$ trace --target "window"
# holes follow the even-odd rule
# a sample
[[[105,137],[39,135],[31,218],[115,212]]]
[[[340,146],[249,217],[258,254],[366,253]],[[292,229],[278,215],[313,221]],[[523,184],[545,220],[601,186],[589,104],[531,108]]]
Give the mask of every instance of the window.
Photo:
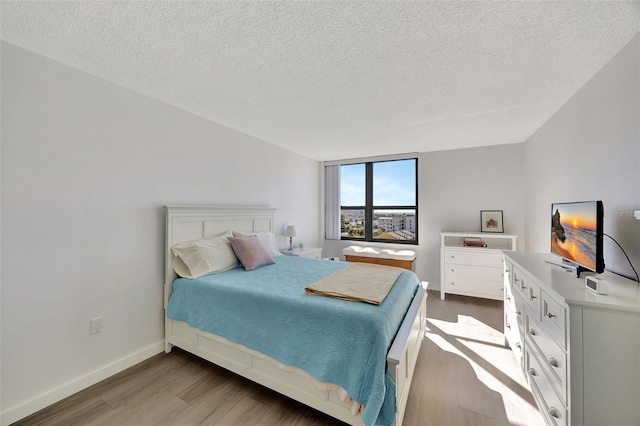
[[[339,187],[340,191],[340,239],[417,244],[417,158],[385,161],[371,161],[353,164],[340,165]]]

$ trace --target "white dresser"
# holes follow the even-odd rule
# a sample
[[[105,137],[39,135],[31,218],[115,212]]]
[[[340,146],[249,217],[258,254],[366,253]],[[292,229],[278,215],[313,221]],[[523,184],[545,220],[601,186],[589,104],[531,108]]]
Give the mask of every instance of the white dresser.
[[[504,295],[503,262],[503,250],[516,250],[516,235],[509,234],[459,232],[441,232],[441,299],[444,300],[446,293],[493,299],[502,300]],[[484,241],[487,247],[473,247],[464,245],[465,241]]]
[[[640,425],[640,288],[638,283],[608,272],[598,275],[609,282],[608,295],[599,295],[585,288],[585,272],[578,278],[557,266],[549,264],[544,260],[559,260],[554,255],[543,253],[505,252],[505,312],[504,331],[506,340],[518,360],[531,387],[539,408],[549,425]]]

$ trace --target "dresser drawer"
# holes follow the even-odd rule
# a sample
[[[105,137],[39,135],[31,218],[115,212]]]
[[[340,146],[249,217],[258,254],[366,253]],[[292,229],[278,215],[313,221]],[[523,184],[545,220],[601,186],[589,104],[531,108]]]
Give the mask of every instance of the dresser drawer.
[[[538,402],[539,408],[549,425],[566,426],[567,422],[568,413],[563,403],[554,390],[538,360],[528,346],[525,346],[525,353],[524,357],[526,374],[533,392]]]
[[[514,301],[515,306],[514,313],[516,316],[519,328],[523,334],[524,333],[525,327],[525,304],[523,300],[518,295],[514,295]]]
[[[513,270],[513,291],[521,296],[528,306],[538,315],[540,315],[540,298],[541,291],[539,286],[531,279],[516,268]]]
[[[499,284],[499,287],[502,291],[503,285],[503,272],[502,268],[473,266],[456,264],[446,264],[445,274],[452,279],[474,279],[484,281],[491,281]]]
[[[526,314],[525,326],[527,335],[531,345],[537,353],[541,362],[548,373],[548,378],[562,398],[567,403],[568,376],[567,354],[539,323],[539,322]]]
[[[513,289],[511,285],[510,286],[506,279],[505,278],[504,287],[504,297],[505,309],[508,307],[514,311],[516,310],[516,306],[515,297],[513,293]]]
[[[542,315],[541,319],[546,328],[550,331],[556,340],[565,348],[567,340],[566,337],[566,322],[567,312],[566,308],[561,305],[544,292],[542,292]]]
[[[517,295],[513,295],[509,290],[507,292],[509,299],[505,298],[505,303],[504,307],[505,313],[508,309],[508,311],[513,312],[514,319],[517,323],[519,329],[524,333],[525,321],[524,316],[525,306],[524,302],[521,297]]]
[[[445,286],[446,292],[464,294],[481,297],[484,296],[496,299],[502,300],[504,292],[502,282],[501,280],[482,280],[475,278],[465,277],[458,273],[457,271],[445,270]]]
[[[509,345],[521,368],[524,368],[523,361],[524,341],[522,333],[521,334],[522,329],[518,324],[518,320],[515,313],[510,309],[505,309],[504,335]]]
[[[504,277],[506,286],[508,284],[513,285],[512,275],[513,275],[513,264],[504,258],[503,257]]]
[[[513,300],[513,296],[512,269],[512,264],[503,257],[503,274],[504,296],[505,306],[509,305],[515,310],[515,304]]]
[[[470,249],[444,249],[444,264],[460,264],[476,266],[482,266],[493,267],[503,269],[503,254],[500,252],[487,252],[477,251]]]

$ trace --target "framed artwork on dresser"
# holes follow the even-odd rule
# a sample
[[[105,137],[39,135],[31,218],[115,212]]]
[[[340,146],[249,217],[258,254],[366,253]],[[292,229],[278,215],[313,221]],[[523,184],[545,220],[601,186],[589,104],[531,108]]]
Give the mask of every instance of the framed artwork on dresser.
[[[481,232],[504,233],[503,216],[503,210],[481,210]]]

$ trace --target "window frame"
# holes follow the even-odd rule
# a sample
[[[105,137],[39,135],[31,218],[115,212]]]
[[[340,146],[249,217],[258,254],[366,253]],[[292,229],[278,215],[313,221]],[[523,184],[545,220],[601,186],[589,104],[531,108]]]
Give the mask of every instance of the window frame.
[[[364,210],[365,218],[365,234],[364,238],[352,237],[344,237],[340,232],[340,241],[357,241],[372,242],[390,244],[401,244],[418,245],[418,196],[419,192],[418,183],[418,158],[399,158],[401,159],[375,160],[364,161],[346,164],[342,164],[341,166],[356,164],[365,164],[365,206],[349,206],[340,204],[339,208],[341,220],[342,220],[342,211],[347,210]],[[415,163],[415,205],[400,205],[382,206],[373,204],[373,174],[374,164],[395,161],[407,161],[412,159]],[[402,210],[413,211],[415,214],[415,240],[408,240],[382,239],[373,237],[373,215],[376,210]]]

